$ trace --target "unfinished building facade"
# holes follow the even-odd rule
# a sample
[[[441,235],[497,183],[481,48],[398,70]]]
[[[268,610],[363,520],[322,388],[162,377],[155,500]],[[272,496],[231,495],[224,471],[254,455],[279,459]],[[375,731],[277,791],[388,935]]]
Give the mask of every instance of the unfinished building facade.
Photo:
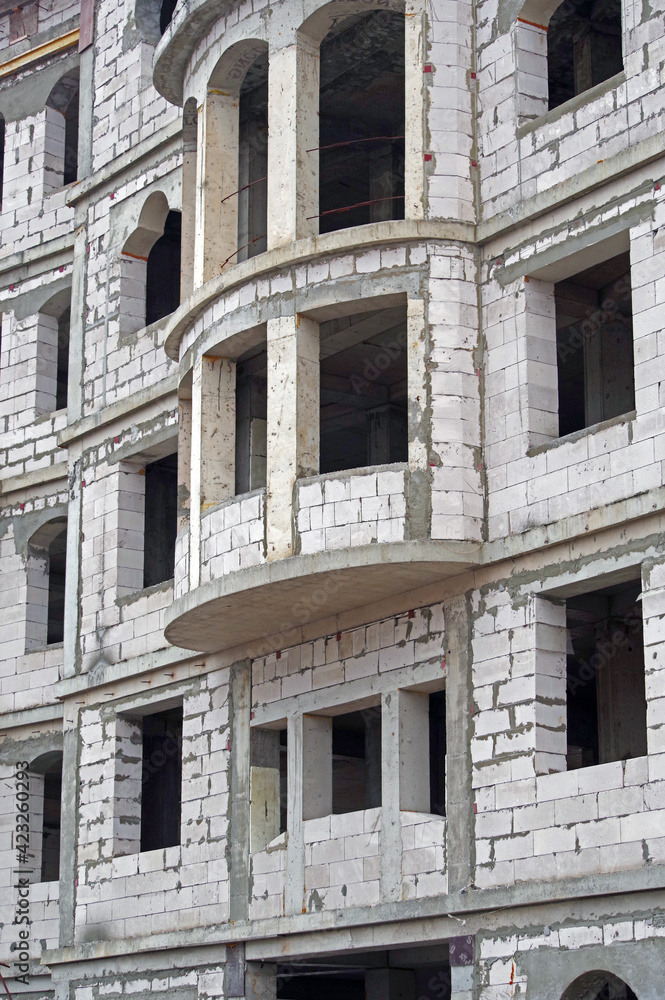
[[[179,1000],[513,1000],[663,1000],[665,985],[665,8],[654,0],[27,0],[0,3],[0,134],[3,155],[0,266],[0,962],[13,1000],[144,1000],[159,992]]]

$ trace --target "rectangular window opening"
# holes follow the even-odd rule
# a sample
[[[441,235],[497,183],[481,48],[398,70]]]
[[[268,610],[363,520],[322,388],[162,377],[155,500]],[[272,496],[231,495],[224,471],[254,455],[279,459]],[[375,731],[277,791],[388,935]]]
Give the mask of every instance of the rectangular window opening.
[[[250,852],[255,853],[262,850],[287,829],[288,788],[287,779],[287,730],[252,728],[250,740]]]
[[[560,437],[632,411],[635,407],[632,303],[629,252],[626,252],[554,285],[555,296]]]
[[[435,815],[446,816],[446,694],[445,690],[433,692],[429,696],[429,737],[430,791],[430,812]]]
[[[381,710],[379,705],[362,710],[334,717],[332,721],[332,810],[335,815],[378,807],[381,805]]]
[[[407,396],[406,305],[328,320],[320,325],[320,472],[324,474],[350,469],[408,461],[408,401]]]
[[[42,829],[41,864],[41,882],[58,881],[59,875],[61,820],[62,774],[62,757],[44,775],[43,821]]]
[[[566,599],[567,655],[567,770],[644,756],[647,752],[645,673],[641,604],[639,600],[640,582],[635,580]]]
[[[172,847],[181,843],[181,806],[183,707],[178,707],[142,717],[142,776],[140,848],[142,852]]]
[[[236,496],[266,487],[267,419],[267,347],[263,344],[250,349],[238,359],[236,370]]]
[[[173,453],[146,466],[145,471],[144,567],[143,572],[143,587],[146,588],[172,579],[174,574],[175,548],[177,529],[177,453]]]

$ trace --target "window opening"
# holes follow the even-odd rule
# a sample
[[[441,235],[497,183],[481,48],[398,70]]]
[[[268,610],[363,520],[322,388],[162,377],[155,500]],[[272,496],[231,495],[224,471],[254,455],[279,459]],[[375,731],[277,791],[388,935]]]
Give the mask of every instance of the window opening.
[[[272,841],[287,829],[288,791],[287,784],[287,730],[252,728],[250,739],[250,849],[252,854],[263,849]]]
[[[260,345],[249,350],[238,359],[236,370],[236,495],[266,487],[267,421],[267,348]]]
[[[79,79],[79,70],[74,70],[60,79],[51,92],[46,103],[46,132],[45,191],[55,190],[77,180],[78,170]]]
[[[177,5],[177,0],[163,0],[160,9],[160,35],[164,34],[170,24]]]
[[[67,407],[70,331],[70,308],[67,308],[58,320],[57,348],[56,397],[56,409],[62,409]]]
[[[629,253],[624,253],[555,285],[559,411],[559,434],[564,435],[629,412],[635,408],[632,304]]]
[[[324,474],[349,469],[408,461],[407,365],[406,340],[406,307],[399,307],[335,319],[321,324],[320,415],[320,472]]]
[[[429,711],[430,787],[430,813],[437,815],[445,816],[446,812],[446,691],[442,690],[429,694]]]
[[[238,246],[237,261],[245,260],[265,251],[267,247],[267,194],[268,118],[268,55],[265,51],[254,61],[247,71],[240,90],[239,113],[239,177],[238,208]]]
[[[439,1000],[451,1000],[451,975],[445,946],[437,945],[368,952],[354,951],[344,955],[322,956],[277,967],[277,1000],[309,1000],[314,996],[319,1000],[384,1000],[397,997],[401,1000],[416,1000],[423,997],[435,997]]]
[[[175,545],[177,530],[177,452],[146,466],[145,471],[144,567],[143,574],[143,588],[152,586],[169,580],[173,577],[175,560]]]
[[[327,34],[320,47],[320,120],[319,149],[308,153],[319,156],[320,178],[319,229],[321,233],[383,220],[404,218],[404,17],[394,12],[377,11],[347,18]]]
[[[140,851],[148,851],[172,847],[180,844],[183,708],[179,707],[142,717],[142,778]]]
[[[554,108],[620,72],[623,68],[621,14],[621,0],[568,0],[555,11],[550,20],[547,35],[548,54],[549,108]]]
[[[48,578],[47,644],[63,643],[64,637],[64,613],[67,531],[66,526],[55,536],[49,547],[48,554],[49,569]]]
[[[181,245],[181,213],[177,211],[169,211],[165,221],[163,234],[153,245],[148,255],[146,271],[146,315],[145,322],[147,326],[162,319],[177,309],[180,303]]]
[[[61,821],[62,779],[62,754],[57,759],[44,774],[43,820],[42,827],[41,860],[41,882],[58,881],[59,875]]]
[[[567,730],[568,734],[567,765],[569,770],[647,755],[647,743],[644,648],[639,580],[609,587],[566,599],[567,650]]]
[[[381,805],[381,711],[379,705],[364,710],[334,717],[332,721],[332,789],[333,813],[338,814],[373,808]]]

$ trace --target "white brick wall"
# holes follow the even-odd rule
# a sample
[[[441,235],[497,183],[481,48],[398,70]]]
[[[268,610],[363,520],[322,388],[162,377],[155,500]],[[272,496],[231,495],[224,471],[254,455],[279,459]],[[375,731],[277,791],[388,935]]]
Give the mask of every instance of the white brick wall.
[[[300,538],[300,551],[304,554],[359,545],[405,540],[406,470],[400,467],[385,466],[375,471],[358,470],[354,473],[342,474],[338,473],[299,481],[297,485],[297,525]]]
[[[351,906],[376,904],[379,900],[379,871],[381,836],[381,808],[367,810],[304,821],[305,856],[305,885],[306,899],[314,896],[324,909],[341,909]]]
[[[239,569],[261,564],[265,561],[265,490],[260,490],[225,502],[206,512],[201,519],[201,584],[206,583]]]

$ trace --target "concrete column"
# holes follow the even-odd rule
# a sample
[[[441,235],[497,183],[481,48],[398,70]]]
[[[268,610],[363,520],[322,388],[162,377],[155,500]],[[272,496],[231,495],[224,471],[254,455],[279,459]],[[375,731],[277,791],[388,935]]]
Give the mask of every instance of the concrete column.
[[[61,804],[60,859],[60,883],[58,913],[59,919],[59,946],[62,948],[73,945],[75,924],[75,902],[77,863],[77,824],[78,812],[77,805],[79,782],[78,757],[79,737],[78,725],[70,720],[70,714],[77,720],[77,713],[72,713],[69,705],[65,711],[63,739],[63,754]]]
[[[409,970],[385,968],[387,969],[367,969],[365,976],[365,994],[366,1000],[416,1000],[416,983],[414,971]]]
[[[407,518],[410,539],[430,537],[432,501],[432,477],[428,462],[432,433],[429,412],[426,360],[428,351],[428,339],[424,300],[409,298],[407,302],[407,344],[408,454],[410,477],[410,488],[408,492]]]
[[[198,112],[195,101],[191,99],[186,102],[183,117],[183,141],[181,251],[181,301],[187,299],[192,293],[194,285],[194,266],[196,235],[197,173],[197,146]]]
[[[429,765],[429,702],[427,694],[408,691],[399,691],[399,783],[400,809],[428,813],[430,808]]]
[[[447,730],[446,753],[447,777],[447,863],[449,892],[454,893],[466,888],[471,881],[471,866],[474,855],[474,817],[469,723],[472,703],[472,671],[469,642],[469,610],[465,596],[458,596],[444,604],[446,636],[446,718]]]
[[[73,262],[71,306],[68,384],[68,423],[72,424],[83,415],[83,370],[85,362],[84,355],[84,335],[87,305],[87,269],[88,257],[86,250],[88,238],[87,215],[82,208],[80,217],[77,211]],[[79,163],[81,152],[79,147]]]
[[[393,691],[382,695],[382,744],[381,748],[382,766],[382,811],[381,834],[380,879],[380,894],[382,902],[396,901],[402,899],[402,845],[400,803],[399,692]]]
[[[319,205],[319,152],[306,152],[319,146],[319,49],[312,41],[299,35],[291,45],[270,50],[269,96],[268,193],[268,250],[317,233]]]
[[[200,576],[200,518],[203,511],[235,495],[235,382],[236,364],[226,359],[205,356],[194,364],[192,388],[192,419],[190,473],[190,588],[198,587]]]
[[[81,619],[81,533],[82,511],[82,482],[80,452],[81,442],[76,442],[69,448],[69,473],[68,477],[69,501],[67,512],[67,540],[64,611],[63,676],[67,678],[76,675],[80,648],[79,642]],[[64,776],[63,778],[63,796],[64,794]]]
[[[285,914],[302,913],[304,906],[304,890],[305,868],[303,821],[303,716],[288,718],[287,739],[287,785],[288,789],[287,822],[288,839],[287,844],[287,863],[285,897]]]
[[[229,865],[229,920],[246,920],[249,915],[249,868],[250,794],[250,717],[251,695],[251,660],[244,660],[232,665],[230,683],[231,757],[229,837],[230,852]]]
[[[267,324],[268,361],[267,436],[267,557],[270,560],[290,556],[294,551],[293,493],[296,479],[318,474],[319,464],[319,421],[320,417],[319,354],[319,328],[317,323],[298,315],[269,320]]]
[[[306,715],[302,721],[303,734],[302,785],[303,819],[308,820],[332,814],[332,718]]]
[[[238,210],[237,196],[229,197],[238,190],[238,133],[239,129],[238,96],[209,91],[199,117],[199,132],[198,147],[201,155],[197,157],[196,233],[193,286],[198,287],[213,277],[220,274],[225,261],[231,256],[228,267],[235,263],[233,255],[237,248]]]
[[[192,430],[192,399],[181,398],[178,405],[178,481],[177,508],[178,518],[177,529],[178,533],[188,526],[190,513],[190,477]]]
[[[425,171],[423,153],[425,142],[424,110],[426,106],[425,93],[423,27],[426,22],[423,7],[423,0],[409,0],[406,6],[405,29],[405,219],[425,219]]]

